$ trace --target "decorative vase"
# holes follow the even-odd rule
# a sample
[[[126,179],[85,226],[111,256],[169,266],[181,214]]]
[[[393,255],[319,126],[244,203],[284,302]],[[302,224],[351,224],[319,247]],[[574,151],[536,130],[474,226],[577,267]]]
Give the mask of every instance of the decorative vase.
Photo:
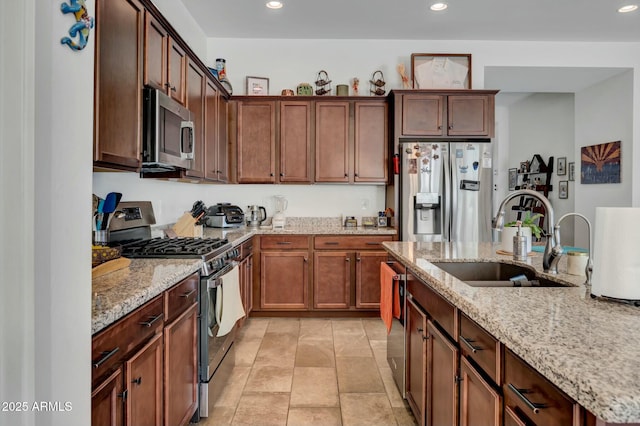
[[[518,227],[504,227],[501,233],[501,241],[500,250],[507,252],[513,252],[513,239],[516,234]],[[532,250],[532,233],[531,228],[527,227],[522,227],[521,231],[524,235],[527,241],[527,253],[530,253]]]

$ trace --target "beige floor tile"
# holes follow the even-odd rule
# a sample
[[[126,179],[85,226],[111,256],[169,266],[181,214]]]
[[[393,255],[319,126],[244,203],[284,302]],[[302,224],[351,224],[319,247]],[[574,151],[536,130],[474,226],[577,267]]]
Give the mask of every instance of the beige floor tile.
[[[339,389],[340,393],[384,393],[385,389],[376,364],[374,358],[362,357],[363,358],[350,357],[344,358],[336,357],[336,365]]]
[[[379,367],[379,372],[381,376],[388,398],[392,407],[405,407],[405,403],[395,382],[393,378],[393,374],[391,368],[387,366],[388,367]]]
[[[374,393],[348,394],[340,394],[340,398],[343,424],[345,426],[370,426],[374,425],[387,426],[396,425],[396,421],[388,400],[385,394]]]
[[[239,401],[252,368],[248,366],[236,366],[232,371],[228,381],[223,390],[217,398],[214,405],[217,407],[236,407]]]
[[[334,408],[302,407],[298,407],[294,408],[290,408],[289,411],[287,425],[290,426],[340,426],[342,425],[340,408]]]
[[[210,412],[208,417],[202,419],[196,424],[199,426],[226,426],[231,424],[234,415],[236,410],[235,404],[233,407],[216,407]]]
[[[297,318],[270,318],[266,333],[291,334],[298,336],[300,328],[300,320]]]
[[[331,340],[299,340],[295,360],[295,367],[335,367],[335,361],[333,341]]]
[[[331,319],[326,319],[306,318],[300,320],[300,324],[299,341],[309,340],[313,341],[322,340],[333,340],[332,322]]]
[[[252,368],[244,388],[244,392],[290,392],[291,388],[293,372],[293,368],[285,367],[268,366],[256,366]]]
[[[246,394],[242,396],[232,422],[233,426],[254,426],[258,425],[265,426],[284,426],[287,422],[288,405],[290,397],[288,393],[276,393],[274,394]]]
[[[254,365],[269,365],[285,367],[293,367],[296,355],[298,340],[296,335],[288,334],[266,333],[263,339],[255,359]]]
[[[369,341],[365,335],[359,335],[355,334],[351,335],[345,334],[334,334],[334,350],[337,357],[373,357],[373,355]]]
[[[290,406],[294,407],[339,407],[339,400],[336,373],[334,368],[302,367],[296,367],[294,370],[291,394]]]
[[[370,319],[363,319],[362,321],[365,331],[367,335],[370,340],[382,340],[386,341],[387,333],[386,327],[382,319],[378,318],[374,319],[372,318]]]
[[[264,335],[269,324],[269,318],[250,318],[245,321],[244,325],[238,332],[238,338],[240,339],[249,338],[247,339],[256,338],[262,338]]]
[[[258,351],[260,347],[262,342],[262,338],[243,338],[241,339],[236,339],[235,346],[236,344],[235,357],[235,366],[251,366],[254,362]]]
[[[386,340],[369,340],[369,343],[372,349],[374,357],[379,368],[383,368],[384,367],[388,367],[387,359],[387,355]]]
[[[405,405],[404,407],[392,407],[393,414],[397,422],[398,426],[417,426],[418,424],[409,407]]]
[[[361,319],[332,319],[332,326],[334,338],[338,335],[353,335],[366,336],[366,334]]]

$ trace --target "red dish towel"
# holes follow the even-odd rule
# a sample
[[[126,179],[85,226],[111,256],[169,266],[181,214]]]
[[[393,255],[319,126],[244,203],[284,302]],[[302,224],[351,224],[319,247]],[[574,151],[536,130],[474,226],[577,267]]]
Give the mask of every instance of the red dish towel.
[[[381,291],[380,310],[380,315],[387,328],[389,334],[392,326],[393,309],[394,307],[393,298],[393,278],[396,272],[385,263],[381,261],[380,278]]]

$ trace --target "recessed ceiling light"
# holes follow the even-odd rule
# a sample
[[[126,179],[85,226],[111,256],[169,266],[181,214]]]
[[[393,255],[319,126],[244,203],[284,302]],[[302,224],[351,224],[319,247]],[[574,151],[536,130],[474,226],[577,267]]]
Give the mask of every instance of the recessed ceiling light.
[[[638,6],[636,5],[627,5],[620,7],[618,10],[618,12],[622,13],[626,13],[634,11],[638,9]]]
[[[266,3],[266,7],[272,9],[279,9],[283,7],[283,3],[279,1],[269,1]]]
[[[446,9],[447,9],[448,5],[446,3],[442,2],[438,2],[431,5],[430,8],[433,11],[442,11]]]

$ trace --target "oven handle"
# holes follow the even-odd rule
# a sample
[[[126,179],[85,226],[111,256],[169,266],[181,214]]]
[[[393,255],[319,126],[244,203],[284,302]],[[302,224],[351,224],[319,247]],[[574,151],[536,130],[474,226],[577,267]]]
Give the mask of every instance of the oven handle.
[[[220,280],[221,277],[231,271],[239,263],[235,261],[232,261],[220,270],[208,278],[206,279],[207,287],[208,289],[215,288],[222,284],[222,280]]]

